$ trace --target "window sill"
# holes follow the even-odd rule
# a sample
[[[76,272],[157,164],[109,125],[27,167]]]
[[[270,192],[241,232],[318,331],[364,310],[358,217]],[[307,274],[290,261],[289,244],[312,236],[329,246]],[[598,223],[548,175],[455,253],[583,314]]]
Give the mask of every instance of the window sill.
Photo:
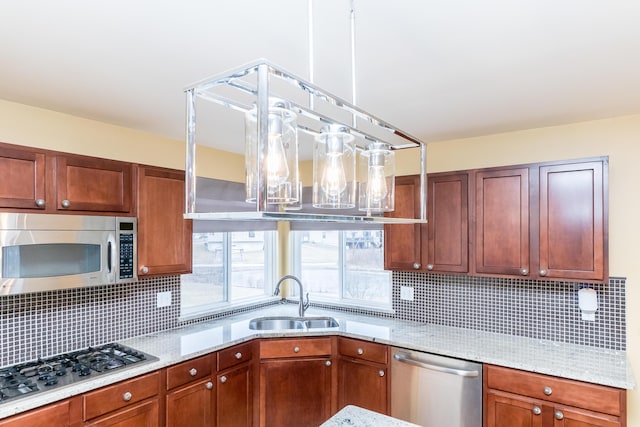
[[[321,299],[315,298],[317,299],[310,299],[311,307],[333,309],[358,313],[389,315],[393,315],[397,312],[390,306],[383,305],[375,306],[363,306],[361,302],[335,301],[336,300]],[[289,297],[285,300],[292,304],[299,304],[299,297]]]
[[[178,322],[186,322],[211,317],[220,317],[241,311],[247,311],[252,309],[259,305],[265,305],[278,302],[282,298],[273,296],[265,297],[267,296],[230,303],[223,303],[209,306],[197,311],[194,310],[179,316]]]

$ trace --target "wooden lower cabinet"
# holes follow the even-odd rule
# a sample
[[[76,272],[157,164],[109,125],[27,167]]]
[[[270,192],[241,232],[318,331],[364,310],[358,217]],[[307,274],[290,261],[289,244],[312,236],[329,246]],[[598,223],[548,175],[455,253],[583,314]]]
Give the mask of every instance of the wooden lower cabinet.
[[[380,344],[345,338],[338,338],[338,350],[340,357],[338,363],[338,410],[348,405],[354,405],[383,414],[389,414],[389,406],[390,384],[388,378],[388,346]]]
[[[333,363],[331,357],[334,339],[330,338],[308,338],[306,339],[274,339],[261,341],[260,349],[259,422],[260,427],[316,427],[328,419],[331,415]]]
[[[485,409],[485,427],[626,427],[626,391],[619,389],[549,376],[489,365],[485,365],[484,371],[485,391],[484,401]]]
[[[216,405],[215,424],[218,427],[251,427],[253,423],[253,393],[252,366],[249,364],[245,364],[220,372],[217,376]]]
[[[138,404],[132,405],[99,418],[86,423],[85,424],[86,427],[155,427],[159,425],[159,401],[157,397]]]
[[[82,426],[82,412],[80,398],[73,398],[59,402],[18,415],[0,421],[0,427],[49,427],[53,426],[60,427],[78,427]]]
[[[213,426],[214,388],[213,383],[209,377],[191,384],[180,387],[167,393],[166,398],[166,411],[165,422],[167,427],[183,427],[187,425],[193,427],[200,427]]]

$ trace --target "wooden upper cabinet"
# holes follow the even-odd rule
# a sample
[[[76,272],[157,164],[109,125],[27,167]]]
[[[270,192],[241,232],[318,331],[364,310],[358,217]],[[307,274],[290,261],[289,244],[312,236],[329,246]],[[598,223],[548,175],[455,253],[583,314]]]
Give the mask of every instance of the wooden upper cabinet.
[[[529,187],[529,168],[525,167],[518,168],[481,170],[475,173],[475,217],[476,221],[475,246],[475,269],[476,273],[519,275],[525,276],[529,275],[530,266]]]
[[[192,221],[183,219],[184,208],[185,180],[183,171],[145,166],[138,166],[138,202],[137,206],[138,218],[138,275],[142,277],[151,275],[164,274],[178,274],[191,272],[192,246]]]
[[[608,192],[606,158],[595,161],[545,166],[540,166],[539,255],[539,276],[561,279],[576,279],[602,281],[608,278],[607,220]]]
[[[421,224],[402,224],[400,225],[384,225],[385,240],[384,267],[387,270],[418,270],[422,269],[421,252]],[[388,216],[406,218],[419,218],[420,214],[420,180],[418,175],[396,177],[395,186],[395,210]]]
[[[427,212],[428,224],[422,226],[422,254],[427,256],[422,265],[428,271],[465,273],[469,271],[469,238],[468,234],[469,226],[469,217],[468,194],[469,176],[468,172],[429,174],[427,182],[428,208]],[[427,249],[423,248],[426,243]]]
[[[11,148],[0,144],[0,171],[2,178],[0,182],[0,208],[6,208],[44,210],[46,206],[45,181],[45,153],[41,151],[18,148]]]
[[[73,211],[106,212],[125,214],[131,213],[132,209],[133,188],[132,183],[132,163],[90,157],[69,155],[55,155],[56,209],[60,211]]]

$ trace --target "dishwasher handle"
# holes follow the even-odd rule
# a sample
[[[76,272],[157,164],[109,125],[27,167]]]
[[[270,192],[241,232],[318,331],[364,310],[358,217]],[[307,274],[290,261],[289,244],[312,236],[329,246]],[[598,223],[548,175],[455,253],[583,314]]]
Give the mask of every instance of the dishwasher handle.
[[[399,362],[408,364],[414,366],[436,371],[455,375],[465,377],[478,377],[480,373],[476,370],[468,370],[452,368],[433,364],[414,359],[403,354],[396,353],[393,358]]]

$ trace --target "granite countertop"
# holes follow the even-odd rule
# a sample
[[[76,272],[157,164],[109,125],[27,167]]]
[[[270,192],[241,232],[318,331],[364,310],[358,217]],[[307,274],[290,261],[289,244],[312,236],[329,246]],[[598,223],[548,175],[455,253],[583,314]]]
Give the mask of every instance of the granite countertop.
[[[0,418],[24,411],[139,375],[259,337],[275,337],[340,335],[447,356],[492,364],[621,388],[632,389],[636,385],[624,352],[506,335],[392,319],[378,318],[316,308],[307,310],[307,316],[334,316],[339,322],[339,328],[283,331],[257,331],[249,329],[249,320],[256,317],[280,315],[297,316],[297,304],[279,304],[219,319],[120,341],[120,343],[158,357],[157,361],[131,367],[67,386],[0,404]]]
[[[415,424],[404,421],[384,415],[352,405],[348,405],[342,409],[319,427],[420,427]]]

